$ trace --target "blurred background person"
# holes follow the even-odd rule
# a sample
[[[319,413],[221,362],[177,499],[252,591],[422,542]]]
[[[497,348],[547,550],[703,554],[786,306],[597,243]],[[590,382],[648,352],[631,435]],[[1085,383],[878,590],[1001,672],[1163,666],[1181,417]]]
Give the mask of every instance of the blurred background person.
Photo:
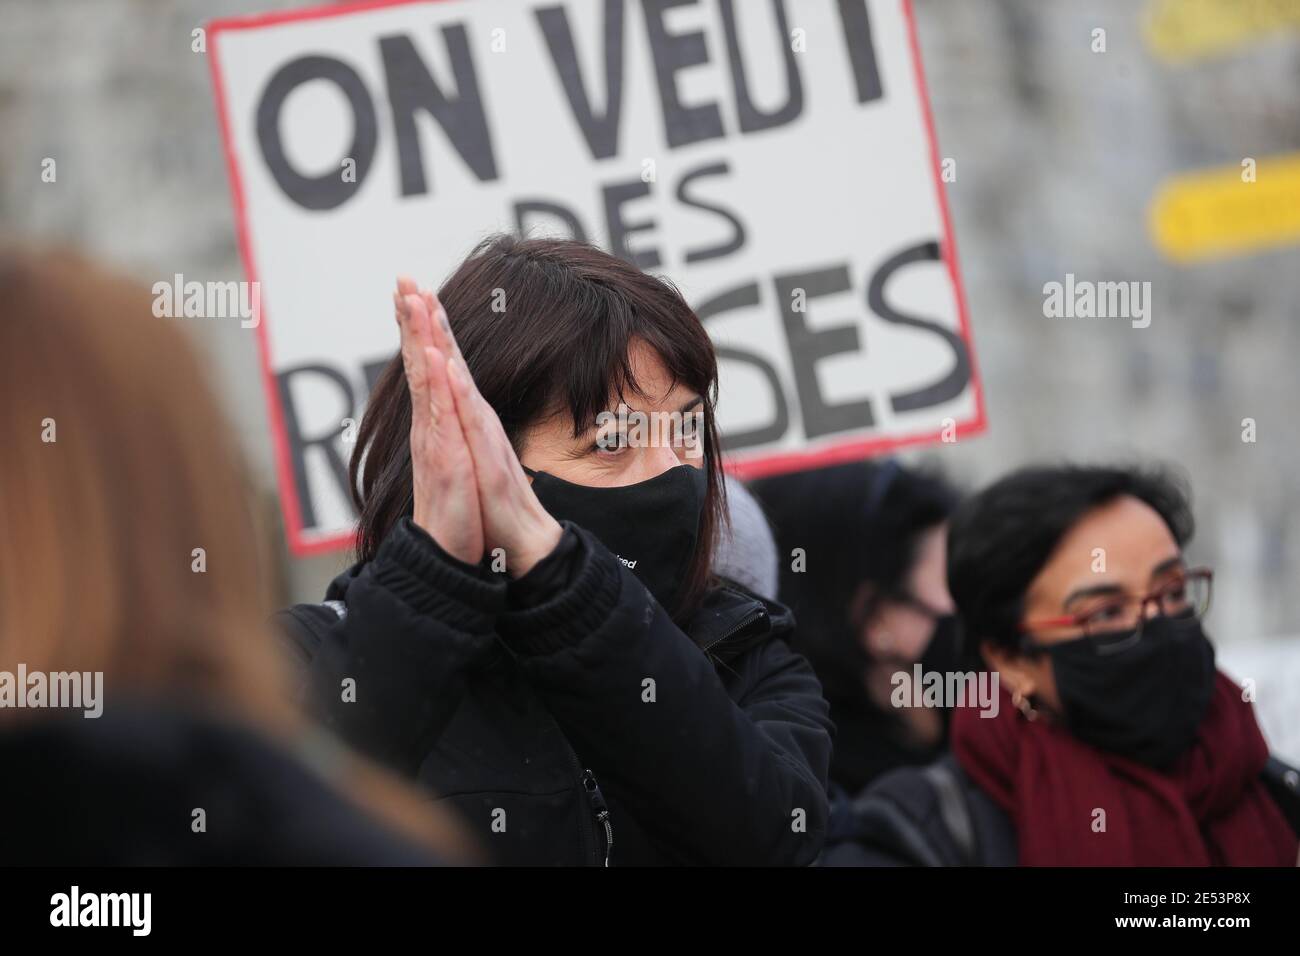
[[[1183,551],[1195,527],[1186,494],[1178,482],[1155,470],[1063,466],[1029,468],[1013,473],[967,501],[951,519],[947,576],[967,634],[998,681],[1001,706],[985,717],[977,707],[957,707],[952,724],[952,755],[927,768],[902,769],[879,780],[855,806],[861,863],[1161,866],[1295,866],[1300,812],[1299,775],[1273,757],[1256,722],[1250,692],[1220,672],[1202,622],[1211,602],[1212,571],[1190,565]]]
[[[719,578],[733,582],[768,600],[776,600],[779,586],[779,564],[776,542],[762,507],[744,482],[728,474],[725,481],[728,518],[720,530],[714,558],[714,569]]]
[[[945,542],[947,520],[958,499],[956,491],[939,475],[906,467],[892,460],[860,462],[758,481],[751,486],[766,511],[778,543],[780,582],[778,598],[792,609],[797,623],[795,647],[809,659],[822,683],[836,729],[830,779],[843,792],[854,795],[882,773],[898,766],[931,762],[945,743],[947,712],[941,708],[897,707],[890,702],[900,681],[910,700],[914,664],[920,663],[923,672],[945,672],[957,667],[960,637],[952,601],[945,582]]]
[[[0,810],[7,827],[0,860],[7,864],[416,864],[473,859],[469,844],[445,814],[305,723],[293,713],[266,621],[268,582],[257,552],[247,485],[227,426],[205,384],[207,377],[171,320],[153,317],[149,292],[70,256],[1,250],[0,259],[0,668],[10,685],[0,712],[0,763],[6,772]],[[37,700],[13,676],[43,674],[49,688],[60,674],[103,673],[97,717],[70,710],[15,706]]]

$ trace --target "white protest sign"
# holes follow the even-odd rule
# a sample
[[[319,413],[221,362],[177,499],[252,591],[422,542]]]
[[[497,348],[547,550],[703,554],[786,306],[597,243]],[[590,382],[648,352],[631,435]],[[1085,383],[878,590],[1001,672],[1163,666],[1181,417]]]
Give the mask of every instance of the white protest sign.
[[[983,430],[984,416],[909,4],[900,0],[401,0],[221,21],[209,26],[208,44],[248,279],[261,283],[263,321],[258,325],[286,522],[295,554],[332,549],[348,544],[355,517],[347,495],[346,463],[370,385],[398,347],[390,293],[397,273],[436,287],[483,235],[500,230],[584,238],[674,281],[700,314],[720,351],[719,422],[732,471],[749,477],[857,458],[906,444],[951,439]]]

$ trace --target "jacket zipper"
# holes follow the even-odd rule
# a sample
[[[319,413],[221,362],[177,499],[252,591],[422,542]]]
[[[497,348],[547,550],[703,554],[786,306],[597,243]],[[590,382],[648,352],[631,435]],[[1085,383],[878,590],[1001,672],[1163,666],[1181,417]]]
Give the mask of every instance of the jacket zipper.
[[[568,756],[573,767],[580,771],[583,788],[588,795],[593,808],[595,821],[604,828],[606,844],[603,865],[608,868],[613,844],[613,833],[609,810],[594,774],[590,769],[583,769],[572,747],[567,746]],[[702,648],[705,653],[765,617],[767,612],[765,608],[761,608],[747,616],[721,636]],[[584,824],[582,828],[581,840],[585,852],[590,847],[591,854],[596,855],[596,849],[592,844],[590,829]]]
[[[571,766],[578,775],[583,789],[588,796],[596,810],[595,820],[604,825],[606,837],[606,845],[604,865],[608,867],[609,855],[612,845],[612,827],[608,820],[608,809],[591,770],[583,768],[576,752],[552,716],[551,724],[564,743],[565,751]],[[582,819],[580,814],[579,825],[579,833],[583,854],[595,862],[599,862],[599,853],[589,821]]]
[[[612,843],[612,828],[608,821],[608,810],[591,770],[584,770],[576,752],[553,716],[548,714],[550,727],[561,742],[570,767],[578,776],[584,790],[590,795],[594,788],[593,805],[598,799],[599,805],[596,820],[604,825],[606,836],[606,848],[604,865],[608,866],[609,854]],[[579,840],[583,857],[598,863],[600,858],[598,849],[590,821],[584,820],[579,813]],[[588,778],[593,786],[588,788]]]
[[[613,833],[609,810],[602,793],[592,771],[586,768],[583,773],[583,785],[590,798],[597,822],[603,825],[606,839],[604,866],[608,868],[613,844]]]
[[[579,814],[579,835],[583,856],[594,861],[597,859],[597,850],[590,825]],[[565,748],[570,765],[579,776],[585,791],[585,777],[583,769],[576,753],[565,739]],[[557,733],[561,733],[558,724],[554,724]]]
[[[761,608],[741,621],[720,637],[703,646],[702,650],[707,653],[719,644],[729,639],[766,616],[766,609]]]

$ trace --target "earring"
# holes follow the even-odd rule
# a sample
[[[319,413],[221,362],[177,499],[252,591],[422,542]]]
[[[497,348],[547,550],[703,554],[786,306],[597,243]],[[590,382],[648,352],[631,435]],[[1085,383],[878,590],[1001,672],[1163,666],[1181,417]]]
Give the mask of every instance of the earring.
[[[1013,703],[1020,711],[1027,721],[1033,722],[1038,719],[1038,712],[1032,705],[1027,697],[1018,691],[1014,691],[1012,695]]]

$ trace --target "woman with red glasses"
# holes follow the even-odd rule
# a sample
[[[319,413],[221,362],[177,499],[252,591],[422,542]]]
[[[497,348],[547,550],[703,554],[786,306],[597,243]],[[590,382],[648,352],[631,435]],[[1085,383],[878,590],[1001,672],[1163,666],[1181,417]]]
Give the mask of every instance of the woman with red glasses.
[[[903,770],[884,778],[858,802],[857,863],[1076,865],[1296,865],[1300,775],[1271,757],[1245,692],[1215,667],[1215,652],[1201,625],[1210,604],[1212,573],[1188,565],[1182,550],[1194,530],[1190,508],[1178,484],[1162,474],[1129,469],[1064,466],[1023,469],[994,484],[959,508],[950,523],[947,579],[971,646],[998,680],[1000,708],[958,707],[951,728],[952,754],[928,768]]]

